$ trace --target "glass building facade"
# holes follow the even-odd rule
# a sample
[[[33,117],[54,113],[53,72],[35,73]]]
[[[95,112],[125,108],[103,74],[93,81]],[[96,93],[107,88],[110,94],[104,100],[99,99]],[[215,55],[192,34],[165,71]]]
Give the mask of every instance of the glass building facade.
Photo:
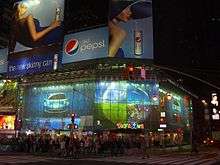
[[[148,130],[169,129],[184,129],[188,127],[190,123],[189,117],[190,109],[190,101],[189,96],[179,95],[172,93],[170,95],[171,99],[167,99],[167,93],[171,91],[160,88],[158,83],[155,81],[145,81],[141,82],[129,81],[99,81],[95,82],[87,82],[58,85],[38,86],[32,86],[25,89],[24,98],[24,111],[23,115],[24,123],[24,129],[29,129],[33,130],[42,129],[47,129],[51,130],[56,129],[60,129],[65,130],[72,123],[71,118],[72,113],[76,114],[74,123],[80,128],[85,129],[104,129],[127,128],[135,129],[147,127]]]

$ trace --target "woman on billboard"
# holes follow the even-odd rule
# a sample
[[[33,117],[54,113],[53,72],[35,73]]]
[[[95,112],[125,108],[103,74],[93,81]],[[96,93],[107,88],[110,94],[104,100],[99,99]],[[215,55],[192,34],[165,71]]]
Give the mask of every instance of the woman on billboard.
[[[39,20],[33,17],[33,16],[29,10],[25,3],[21,2],[20,3],[16,3],[14,7],[12,26],[12,31],[13,33],[11,37],[10,48],[9,52],[14,52],[15,46],[16,46],[16,42],[18,42],[24,46],[26,47],[33,48],[58,42],[61,38],[62,32],[61,21],[57,19],[54,20],[49,26],[45,27],[41,27],[40,24]],[[60,17],[59,16],[56,15],[56,18]],[[60,13],[55,13],[58,14]]]
[[[121,47],[121,46],[127,35],[127,34],[126,30],[122,28],[119,24],[120,22],[124,22],[125,23],[132,19],[140,19],[150,17],[152,16],[152,7],[150,2],[144,0],[132,1],[124,0],[126,1],[120,0],[112,0],[111,4],[110,19],[108,23],[110,36],[109,45],[109,57],[124,57],[123,51]]]

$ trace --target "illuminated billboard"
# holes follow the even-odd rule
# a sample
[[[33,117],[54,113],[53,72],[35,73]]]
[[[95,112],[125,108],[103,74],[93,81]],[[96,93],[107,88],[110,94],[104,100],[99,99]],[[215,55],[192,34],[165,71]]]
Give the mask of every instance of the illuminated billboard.
[[[22,75],[49,71],[57,69],[59,56],[59,52],[61,48],[61,43],[63,42],[64,18],[64,0],[20,0],[14,4],[14,8],[12,18],[11,34],[10,39],[9,45],[8,68],[8,75],[11,77],[17,77]]]
[[[14,12],[12,18],[12,28],[11,33],[12,31],[9,47],[9,52],[12,53],[28,50],[44,46],[51,44],[62,42],[63,32],[64,7],[64,0],[22,0],[15,3],[14,6]]]
[[[102,20],[102,24],[99,22],[93,22],[89,20],[96,17],[89,16],[85,18],[89,19],[86,20],[82,14],[84,12],[86,12],[88,16],[88,11],[84,11],[85,8],[82,9],[81,17],[77,14],[75,20],[79,20],[66,25],[66,26],[70,28],[66,31],[69,32],[65,35],[64,40],[62,54],[63,54],[62,61],[63,64],[85,60],[95,59],[102,58],[127,58],[148,59],[153,60],[153,34],[152,11],[152,5],[151,1],[147,0],[110,0],[110,3],[102,1],[103,5],[96,6],[96,12],[99,11],[99,15],[96,15],[97,20]],[[83,6],[77,8],[77,4],[78,5],[84,2],[83,1],[80,3],[73,1],[75,7],[71,7],[77,10]],[[103,6],[105,8],[110,4],[110,10],[103,11]],[[104,19],[107,11],[108,11],[108,19]],[[102,18],[100,12],[104,12]],[[66,15],[65,20],[66,22],[69,18],[68,19]],[[87,8],[92,4],[88,3]],[[68,16],[72,16],[70,13]],[[85,19],[83,22],[82,19]]]
[[[61,61],[59,54],[59,48],[52,46],[48,47],[29,51],[21,52],[9,56],[8,59],[8,71],[7,73],[9,77],[18,77],[23,75],[30,74],[46,72],[57,69],[59,64]]]
[[[6,73],[7,71],[7,61],[8,53],[8,49],[0,49],[0,75],[2,73]]]
[[[85,60],[100,58],[106,57],[108,52],[108,28],[107,27],[103,27],[99,28],[70,34],[64,37],[63,52],[62,63],[67,63]]]
[[[111,0],[110,6],[110,12],[108,25],[109,29],[109,50],[108,57],[130,58],[153,59],[153,37],[152,8],[152,4],[151,0]]]

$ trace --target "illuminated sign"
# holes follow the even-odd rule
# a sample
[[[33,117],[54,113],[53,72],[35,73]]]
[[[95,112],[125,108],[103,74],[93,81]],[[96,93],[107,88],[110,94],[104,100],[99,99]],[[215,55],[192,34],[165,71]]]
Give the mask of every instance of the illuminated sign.
[[[152,13],[152,4],[150,0],[111,0],[110,14],[109,19],[109,51],[108,56],[111,57],[128,58],[149,59],[153,59],[153,36]]]
[[[140,124],[133,122],[135,123],[118,123],[116,124],[116,128],[126,129],[130,129],[128,128],[133,129],[143,129],[144,128],[144,124]]]
[[[54,64],[54,54],[44,54],[46,55],[32,56],[21,58],[16,59],[12,60],[9,60],[8,67],[8,75],[11,77],[15,77],[21,75],[36,73],[38,73],[53,70]]]
[[[166,117],[166,113],[165,112],[161,112],[161,116],[160,114],[161,117]]]
[[[45,46],[46,45],[50,45],[56,43],[60,43],[63,39],[63,25],[62,27],[64,16],[64,0],[21,0],[15,3],[14,6],[13,15],[16,15],[12,21],[13,25],[11,30],[13,33],[10,39],[9,51],[13,56],[13,53],[29,50]],[[31,26],[23,21],[28,21],[33,26]]]
[[[214,114],[213,116],[212,114],[212,119],[215,120],[219,120],[219,114]]]
[[[0,115],[0,129],[14,129],[15,116],[9,116],[7,115],[3,116],[5,115]]]
[[[103,28],[99,28],[85,31],[66,35],[64,38],[63,50],[63,54],[62,63],[68,63],[85,60],[107,57],[108,47],[108,28],[106,27],[101,27]]]
[[[165,124],[160,124],[160,128],[166,128],[168,126]]]
[[[215,105],[213,106],[218,106],[218,100],[217,93],[212,93],[212,97],[211,104]]]

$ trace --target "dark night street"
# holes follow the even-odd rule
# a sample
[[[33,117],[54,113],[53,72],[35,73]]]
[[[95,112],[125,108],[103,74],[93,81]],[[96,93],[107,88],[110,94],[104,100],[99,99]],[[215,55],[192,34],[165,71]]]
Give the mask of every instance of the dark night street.
[[[47,156],[36,156],[30,154],[20,153],[15,153],[11,154],[7,153],[3,154],[0,155],[0,165],[14,165],[12,164],[21,165],[29,164],[34,165],[45,165],[43,164],[52,165],[61,165],[59,164],[66,165],[116,165],[118,164],[123,165],[128,164],[137,165],[148,164],[169,165],[167,164],[174,165],[215,165],[219,164],[220,160],[220,153],[217,149],[213,149],[208,151],[204,151],[200,153],[191,155],[190,153],[183,153],[185,152],[177,153],[169,153],[158,155],[152,155],[148,158],[143,159],[140,155],[121,156],[115,157],[98,157],[86,158],[76,159],[66,158],[62,158]]]

